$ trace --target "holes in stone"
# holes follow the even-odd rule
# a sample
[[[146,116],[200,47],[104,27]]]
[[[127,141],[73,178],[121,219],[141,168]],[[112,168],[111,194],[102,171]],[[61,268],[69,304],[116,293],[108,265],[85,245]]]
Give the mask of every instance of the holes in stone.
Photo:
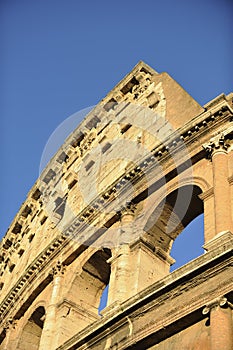
[[[64,162],[66,162],[68,160],[69,156],[63,151],[59,156],[57,159],[57,162],[61,164]]]
[[[48,184],[56,174],[51,168],[46,175],[43,180],[46,184]]]
[[[100,135],[103,131],[110,123],[110,120],[108,123],[104,124],[104,126],[98,131],[97,135]],[[102,140],[98,141],[100,142],[106,137],[104,135],[102,139]]]
[[[4,244],[3,245],[4,250],[5,249],[9,249],[11,247],[12,243],[13,242],[8,239],[7,238]]]
[[[14,234],[20,233],[22,226],[23,225],[20,225],[17,221],[12,231]]]
[[[90,129],[95,128],[100,121],[100,119],[96,116],[94,116],[86,125],[87,128]]]
[[[32,234],[28,237],[29,243],[31,243],[35,235],[36,234]]]
[[[78,145],[79,147],[81,142],[84,138],[86,136],[82,133],[81,132],[73,142],[72,145],[75,149]]]
[[[70,189],[74,187],[77,182],[76,178],[75,180],[74,178],[71,183],[68,184],[68,188]]]
[[[163,237],[159,237],[159,238],[158,242],[161,243],[163,243],[165,241]]]
[[[21,248],[18,253],[19,257],[23,257],[22,256],[24,252],[23,248],[22,250]]]
[[[44,216],[40,222],[42,226],[43,225],[47,219],[47,216]]]
[[[40,198],[41,194],[40,190],[38,189],[37,188],[33,194],[32,193],[32,198],[36,200],[38,200]]]
[[[128,92],[132,93],[132,89],[135,85],[139,85],[139,84],[138,80],[134,77],[121,89],[121,91],[124,95],[128,93]]]
[[[31,212],[31,209],[27,204],[22,211],[21,214],[25,219]]]
[[[131,124],[127,124],[121,128],[121,134],[123,134],[133,126]]]
[[[32,222],[37,215],[39,211],[38,209],[33,216],[32,215],[31,222]]]
[[[12,272],[14,270],[15,266],[15,264],[13,264],[9,266],[9,271]]]
[[[90,170],[92,166],[93,166],[95,162],[92,160],[86,165],[85,169],[86,167],[86,171]]]
[[[103,108],[108,112],[109,110],[114,109],[117,104],[117,101],[113,98],[111,99],[105,104]]]
[[[110,147],[111,149],[111,144],[108,142],[103,146],[102,151],[102,153],[105,153]]]
[[[140,70],[140,72],[143,72],[147,74],[148,73],[149,73],[143,66]]]
[[[59,214],[62,217],[64,214],[65,209],[66,201],[64,198],[58,197],[57,199],[56,197],[55,203],[56,207],[55,209],[55,213]]]

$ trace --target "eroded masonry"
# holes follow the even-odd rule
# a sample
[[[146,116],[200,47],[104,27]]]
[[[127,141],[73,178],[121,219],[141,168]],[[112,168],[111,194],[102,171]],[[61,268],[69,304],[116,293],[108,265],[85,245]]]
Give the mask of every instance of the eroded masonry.
[[[183,350],[233,350],[233,309],[233,214],[233,94],[220,95],[202,107],[166,73],[158,73],[143,62],[139,62],[127,76],[90,112],[68,138],[46,167],[30,191],[0,245],[0,350],[134,349]],[[205,253],[173,272],[169,268],[175,261],[170,254],[173,243],[186,226],[200,214],[204,214],[204,247]],[[108,285],[107,306],[99,314],[98,310],[102,293]]]

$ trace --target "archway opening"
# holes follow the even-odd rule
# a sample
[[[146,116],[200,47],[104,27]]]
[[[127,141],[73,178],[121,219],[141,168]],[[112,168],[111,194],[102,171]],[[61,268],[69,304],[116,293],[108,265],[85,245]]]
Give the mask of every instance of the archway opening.
[[[24,327],[17,347],[17,350],[38,350],[44,323],[45,311],[44,307],[40,306],[34,311]]]
[[[102,309],[106,298],[101,298],[102,294],[106,287],[109,283],[110,273],[110,265],[107,260],[111,257],[111,253],[110,249],[102,248],[94,253],[85,263],[82,267],[81,274],[79,271],[74,279],[67,295],[67,299],[79,306],[84,310],[88,310],[88,313],[94,315],[98,316],[100,304],[101,301],[101,307]],[[104,294],[106,297],[106,292]]]
[[[108,296],[109,284],[107,284],[102,293],[100,300],[99,308],[98,309],[98,313],[101,314],[101,311],[105,308],[107,304]]]
[[[170,254],[174,242],[178,239],[174,249],[176,251],[176,247],[186,232],[190,230],[190,226],[194,237],[195,247],[200,244],[200,247],[194,255],[192,251],[192,242],[189,235],[189,240],[185,240],[182,245],[183,251],[181,247],[178,256],[175,252],[175,258],[179,260],[172,270],[182,265],[182,255],[185,251],[185,255],[183,260],[185,264],[188,258],[186,252],[190,254],[190,257],[188,261],[203,253],[202,248],[204,236],[203,231],[203,216],[201,216],[204,210],[203,203],[199,196],[202,191],[197,185],[188,185],[179,188],[172,192],[163,200],[160,203],[151,214],[145,226],[145,236],[155,247],[163,250],[166,254]],[[184,232],[179,240],[179,235],[184,231]]]
[[[202,248],[204,244],[204,214],[201,214],[198,216],[188,224],[175,240],[172,246],[170,255],[177,261],[171,266],[170,270],[171,272],[182,266],[192,260],[196,258],[204,253],[204,249]]]

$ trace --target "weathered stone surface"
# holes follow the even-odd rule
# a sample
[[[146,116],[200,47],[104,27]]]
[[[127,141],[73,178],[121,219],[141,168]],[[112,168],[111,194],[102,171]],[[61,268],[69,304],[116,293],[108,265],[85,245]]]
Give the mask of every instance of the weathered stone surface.
[[[49,163],[29,193],[0,245],[0,350],[111,349],[183,349],[232,350],[232,302],[233,192],[233,147],[232,143],[233,127],[233,95],[220,95],[203,108],[166,73],[158,73],[144,63],[140,63],[93,109],[67,139],[61,148]],[[206,253],[174,272],[169,272],[174,260],[170,255],[173,242],[186,226],[201,213],[204,213],[204,246]],[[109,288],[107,305],[99,316],[98,310],[101,295],[108,284]]]

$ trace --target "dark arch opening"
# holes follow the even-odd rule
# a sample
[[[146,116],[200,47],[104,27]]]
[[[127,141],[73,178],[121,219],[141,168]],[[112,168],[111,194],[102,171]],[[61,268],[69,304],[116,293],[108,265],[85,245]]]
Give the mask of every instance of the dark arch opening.
[[[38,350],[44,323],[45,311],[44,307],[40,306],[33,312],[31,316],[28,320],[22,331],[22,333],[18,343],[17,350]]]
[[[103,249],[96,251],[87,261],[83,266],[81,273],[77,274],[73,281],[68,293],[67,298],[72,301],[79,305],[93,314],[98,315],[99,306],[102,294],[109,282],[110,274],[110,264],[106,261],[111,257],[111,253],[110,249],[104,248]]]

